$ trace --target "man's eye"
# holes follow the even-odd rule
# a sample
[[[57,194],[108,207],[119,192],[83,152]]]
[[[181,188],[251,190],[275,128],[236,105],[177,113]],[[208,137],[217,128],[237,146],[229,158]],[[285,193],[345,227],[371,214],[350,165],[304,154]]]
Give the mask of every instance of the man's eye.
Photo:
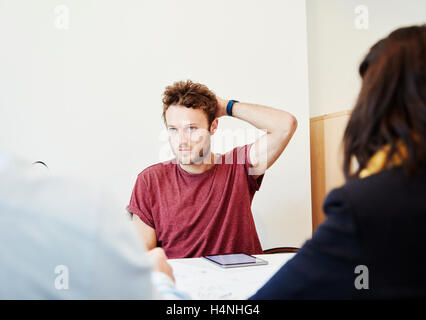
[[[176,132],[176,129],[174,128],[169,128],[169,131],[172,132]]]
[[[197,129],[196,127],[190,127],[190,131],[193,131]]]

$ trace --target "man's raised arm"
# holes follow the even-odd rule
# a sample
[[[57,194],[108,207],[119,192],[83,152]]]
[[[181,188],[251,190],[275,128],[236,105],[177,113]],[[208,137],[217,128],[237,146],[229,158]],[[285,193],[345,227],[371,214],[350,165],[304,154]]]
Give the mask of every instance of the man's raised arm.
[[[278,158],[287,146],[297,127],[297,120],[293,115],[285,111],[260,105],[239,102],[235,102],[232,107],[232,116],[249,123],[261,130],[265,130],[267,132],[256,140],[250,151],[250,161],[253,166],[253,170],[251,174],[256,178],[264,173]],[[224,116],[228,115],[226,110],[228,101],[217,97],[218,103],[218,117]]]

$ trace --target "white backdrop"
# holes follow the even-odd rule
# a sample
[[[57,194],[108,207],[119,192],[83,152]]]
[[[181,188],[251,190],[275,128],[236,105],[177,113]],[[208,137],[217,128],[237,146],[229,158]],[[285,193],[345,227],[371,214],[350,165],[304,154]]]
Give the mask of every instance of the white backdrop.
[[[44,1],[0,0],[0,147],[8,149],[33,161],[40,160],[48,163],[50,174],[90,180],[110,188],[125,209],[137,174],[146,167],[160,161],[168,147],[163,135],[161,95],[166,85],[178,80],[191,79],[205,84],[219,96],[281,108],[294,114],[298,120],[298,129],[286,151],[266,174],[261,188],[254,198],[253,209],[256,224],[264,249],[277,246],[300,246],[311,234],[307,49],[305,1],[293,0],[247,1],[208,0],[93,1],[83,0]],[[213,152],[224,152],[236,145],[252,142],[254,136],[241,136],[224,143],[219,131],[213,141]],[[247,130],[251,126],[237,119],[225,118],[220,121],[219,130]]]
[[[308,55],[310,91],[310,107],[311,117],[352,109],[355,104],[361,84],[361,80],[358,71],[359,64],[367,53],[372,45],[382,38],[388,36],[390,32],[400,27],[416,24],[423,24],[426,20],[426,0],[362,0],[307,0]],[[356,22],[361,20],[365,28],[356,27]]]

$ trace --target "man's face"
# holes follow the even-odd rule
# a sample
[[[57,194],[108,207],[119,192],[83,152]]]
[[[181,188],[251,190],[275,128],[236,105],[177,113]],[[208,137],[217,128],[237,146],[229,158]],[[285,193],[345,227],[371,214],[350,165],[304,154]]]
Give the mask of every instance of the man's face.
[[[213,134],[215,129],[209,128],[207,116],[202,110],[198,109],[189,108],[177,105],[171,105],[167,110],[165,116],[169,137],[169,141],[172,150],[177,160],[181,164],[190,165],[202,163],[203,159],[207,156],[210,150],[211,134]],[[217,122],[215,119],[214,125],[216,128]]]

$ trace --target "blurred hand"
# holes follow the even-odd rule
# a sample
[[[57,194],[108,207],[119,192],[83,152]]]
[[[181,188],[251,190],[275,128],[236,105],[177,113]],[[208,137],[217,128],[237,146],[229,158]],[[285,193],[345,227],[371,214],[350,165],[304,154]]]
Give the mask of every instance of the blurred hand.
[[[164,273],[170,277],[174,282],[176,280],[174,279],[172,267],[168,264],[167,260],[167,257],[163,249],[158,247],[154,248],[154,249],[147,251],[148,256],[149,256],[154,263],[153,270],[156,271]]]

